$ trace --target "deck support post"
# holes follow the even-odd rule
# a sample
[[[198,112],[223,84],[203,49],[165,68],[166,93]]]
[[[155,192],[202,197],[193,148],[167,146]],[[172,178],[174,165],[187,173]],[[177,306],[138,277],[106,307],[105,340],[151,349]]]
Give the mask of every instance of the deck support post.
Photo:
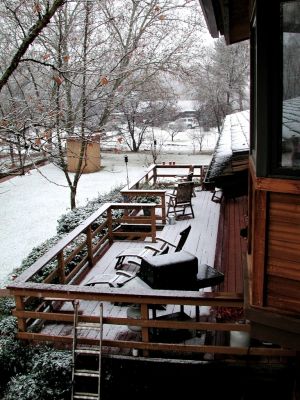
[[[24,307],[23,297],[19,296],[15,296],[16,310],[17,311],[21,311],[21,312],[25,311],[25,305]],[[17,317],[18,329],[18,330],[22,332],[26,332],[27,328],[26,323],[26,319],[24,318]]]

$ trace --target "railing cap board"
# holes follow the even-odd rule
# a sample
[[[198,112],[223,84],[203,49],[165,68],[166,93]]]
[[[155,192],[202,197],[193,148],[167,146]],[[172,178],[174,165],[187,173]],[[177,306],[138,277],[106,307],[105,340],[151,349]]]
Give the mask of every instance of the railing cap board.
[[[154,208],[159,205],[155,203],[111,203],[110,206],[111,209],[123,209],[140,208],[144,208],[148,207],[150,208]]]
[[[199,299],[201,304],[206,301],[208,305],[212,305],[216,302],[220,305],[225,305],[228,303],[232,306],[241,306],[243,302],[243,294],[224,292],[208,292],[186,291],[147,289],[136,289],[129,291],[123,288],[97,287],[92,287],[72,285],[61,285],[26,282],[19,282],[13,281],[8,287],[12,294],[18,296],[29,296],[41,298],[47,297],[73,299],[98,300],[120,302],[135,301],[141,304],[161,304],[163,302],[170,304],[176,299],[176,304],[194,305]]]
[[[52,260],[68,245],[77,237],[82,233],[100,216],[109,209],[120,209],[145,208],[154,208],[158,205],[155,203],[106,203],[92,214],[67,235],[61,239],[50,249],[27,269],[20,275],[16,278],[15,282],[23,282],[31,278],[35,274],[43,267]]]
[[[153,164],[149,166],[143,176],[139,178],[134,181],[130,182],[130,188],[132,188],[136,185],[139,184],[148,174],[148,179],[149,177],[149,173],[153,172],[154,170],[163,169],[167,169],[176,168],[174,169],[182,168],[186,168],[190,169],[191,168],[193,169],[202,168],[209,165],[210,164],[194,164],[188,163],[190,164],[177,164],[173,165],[165,164],[166,165],[160,164]],[[160,175],[163,176],[167,176],[174,177],[174,173],[169,175]],[[201,175],[194,175],[196,177]],[[152,177],[154,176],[150,176],[150,178]]]
[[[68,234],[57,242],[57,243],[35,262],[19,276],[17,277],[15,281],[25,281],[31,277],[40,269],[57,256],[57,254],[61,251],[68,245],[78,236],[82,233],[102,214],[110,207],[110,203],[106,203],[102,206],[89,217],[81,223],[73,230]]]
[[[0,297],[13,297],[10,291],[11,290],[5,289],[0,289]]]
[[[162,195],[166,193],[167,191],[168,190],[164,190],[140,189],[129,189],[131,190],[125,189],[123,189],[119,192],[122,194],[153,194]]]

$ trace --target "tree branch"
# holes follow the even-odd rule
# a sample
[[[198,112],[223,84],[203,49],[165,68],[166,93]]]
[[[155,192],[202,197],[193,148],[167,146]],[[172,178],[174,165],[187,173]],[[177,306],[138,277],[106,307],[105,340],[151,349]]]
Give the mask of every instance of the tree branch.
[[[0,79],[0,92],[7,82],[9,78],[13,73],[16,69],[20,61],[22,56],[26,53],[27,50],[30,45],[35,39],[43,29],[48,24],[58,8],[63,5],[66,0],[55,0],[51,8],[46,10],[46,13],[30,28],[28,33],[23,40],[20,46],[15,54],[12,59],[9,66],[3,74]]]

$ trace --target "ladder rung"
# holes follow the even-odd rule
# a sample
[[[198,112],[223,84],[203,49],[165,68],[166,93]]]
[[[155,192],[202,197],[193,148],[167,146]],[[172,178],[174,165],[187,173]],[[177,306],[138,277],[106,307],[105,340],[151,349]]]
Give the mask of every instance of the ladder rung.
[[[99,398],[98,394],[81,392],[76,392],[73,396],[74,399],[97,399]]]
[[[99,372],[94,370],[75,370],[74,373],[74,375],[80,376],[95,377],[99,377]]]
[[[100,350],[100,346],[98,349],[83,349],[79,348],[75,349],[75,352],[79,354],[84,354],[99,355]]]
[[[101,325],[100,327],[99,323],[90,323],[84,322],[86,323],[78,323],[76,327],[76,329],[88,329],[101,330]]]

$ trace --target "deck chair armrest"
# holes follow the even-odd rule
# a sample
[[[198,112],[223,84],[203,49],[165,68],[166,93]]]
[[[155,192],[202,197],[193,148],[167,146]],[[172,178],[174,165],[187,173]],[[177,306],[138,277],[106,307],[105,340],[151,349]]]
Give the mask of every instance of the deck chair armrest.
[[[175,245],[172,243],[171,243],[168,241],[162,238],[157,237],[156,240],[159,241],[160,241],[164,243],[173,247],[176,247],[176,245]]]
[[[158,248],[150,245],[146,245],[144,249],[146,250],[150,250],[154,252],[155,254],[160,252],[162,250]]]

